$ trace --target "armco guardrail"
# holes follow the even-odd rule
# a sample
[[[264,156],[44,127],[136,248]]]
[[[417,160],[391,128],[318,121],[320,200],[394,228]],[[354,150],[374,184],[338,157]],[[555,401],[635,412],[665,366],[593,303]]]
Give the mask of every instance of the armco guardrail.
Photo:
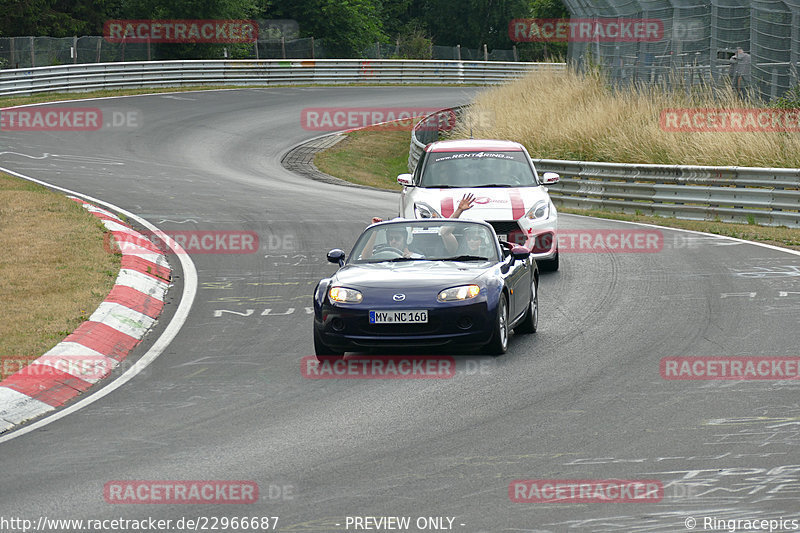
[[[150,88],[201,85],[245,86],[366,83],[381,84],[425,83],[430,84],[492,84],[505,82],[522,76],[530,71],[548,69],[565,70],[565,63],[488,62],[480,61],[384,60],[353,60],[214,60],[139,62],[124,62],[66,65],[22,69],[0,70],[0,96],[23,95],[52,92],[76,92],[105,89]]]
[[[800,169],[626,164],[535,159],[537,170],[557,172],[563,177],[559,183],[549,187],[551,196],[558,205],[580,208],[594,208],[688,219],[708,220],[717,218],[730,222],[754,222],[762,225],[800,227]]]
[[[548,187],[551,196],[556,205],[586,209],[591,208],[699,220],[718,219],[729,222],[754,222],[762,225],[800,227],[800,169],[739,167],[658,165],[648,164],[624,164],[544,159],[533,159],[539,173],[550,171],[560,173],[561,181]],[[426,144],[438,139],[439,133],[435,127],[412,130],[409,156],[409,170],[413,171]],[[443,110],[449,117],[454,111],[458,117],[462,116],[464,107]],[[419,123],[438,123],[434,113]]]

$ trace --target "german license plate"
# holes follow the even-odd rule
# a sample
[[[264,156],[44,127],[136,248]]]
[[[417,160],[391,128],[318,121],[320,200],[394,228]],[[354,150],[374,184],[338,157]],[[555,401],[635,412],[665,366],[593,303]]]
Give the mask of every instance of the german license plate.
[[[369,322],[372,324],[416,324],[428,322],[428,314],[427,310],[413,310],[391,311],[369,310]]]

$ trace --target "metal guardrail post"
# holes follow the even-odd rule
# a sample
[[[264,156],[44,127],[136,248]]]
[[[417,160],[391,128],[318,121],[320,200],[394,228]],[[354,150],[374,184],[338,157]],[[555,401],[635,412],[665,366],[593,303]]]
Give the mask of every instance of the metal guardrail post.
[[[778,79],[778,72],[776,67],[773,67],[771,75],[771,100],[777,99]]]

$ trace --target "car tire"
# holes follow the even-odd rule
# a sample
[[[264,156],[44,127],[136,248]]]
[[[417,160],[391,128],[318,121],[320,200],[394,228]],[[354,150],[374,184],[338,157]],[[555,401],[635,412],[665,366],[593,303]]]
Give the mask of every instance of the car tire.
[[[345,352],[341,352],[334,350],[322,342],[317,331],[314,329],[314,344],[315,354],[318,361],[321,362],[327,361],[332,362],[343,358]]]
[[[558,248],[552,260],[546,260],[538,261],[539,266],[541,271],[547,271],[551,272],[559,270],[559,255]]]
[[[487,350],[489,354],[497,356],[505,354],[508,348],[509,329],[508,324],[508,303],[505,295],[501,295],[500,299],[498,303],[498,307],[492,339],[488,345]]]
[[[514,328],[514,332],[518,334],[527,334],[536,333],[538,326],[538,317],[539,313],[538,302],[538,289],[535,279],[531,286],[532,296],[526,314],[522,321]]]

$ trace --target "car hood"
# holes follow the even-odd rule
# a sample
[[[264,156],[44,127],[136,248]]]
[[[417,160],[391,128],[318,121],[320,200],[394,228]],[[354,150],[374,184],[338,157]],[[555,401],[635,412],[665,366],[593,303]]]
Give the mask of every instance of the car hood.
[[[460,218],[464,220],[479,220],[483,221],[506,220],[516,220],[524,216],[526,212],[538,202],[550,198],[542,186],[535,187],[475,188],[434,189],[415,187],[409,191],[408,204],[413,209],[413,202],[425,202],[439,212],[443,217],[448,218],[453,213],[462,197],[466,194],[474,194],[476,201],[472,208],[464,212]]]
[[[476,262],[430,261],[421,260],[404,262],[388,262],[354,265],[348,265],[339,270],[333,278],[332,284],[339,284],[352,287],[381,288],[440,287],[447,285],[472,282],[492,268],[497,268],[493,262]]]

